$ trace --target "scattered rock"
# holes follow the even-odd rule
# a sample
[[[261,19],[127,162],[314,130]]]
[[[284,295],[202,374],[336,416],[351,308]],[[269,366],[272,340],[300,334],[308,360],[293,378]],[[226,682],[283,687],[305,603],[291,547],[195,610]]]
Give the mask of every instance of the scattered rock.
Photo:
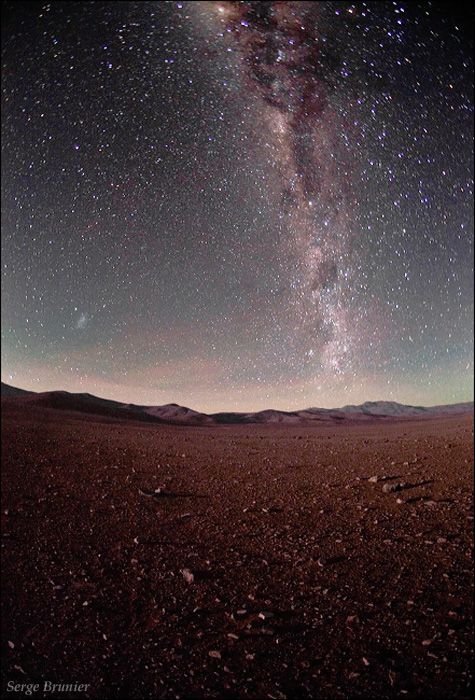
[[[269,619],[273,617],[274,617],[274,613],[273,613],[270,611],[261,611],[263,612],[259,612],[258,617],[263,620]]]
[[[390,493],[397,492],[401,490],[407,485],[403,482],[399,483],[393,484],[384,484],[381,490],[385,493]]]
[[[388,671],[389,680],[392,687],[394,687],[397,678],[397,674],[396,673],[392,671]]]
[[[313,431],[298,442],[293,434],[240,426],[236,433],[225,427],[208,432],[171,427],[132,429],[126,441],[126,427],[84,422],[85,456],[78,469],[66,469],[70,439],[78,429],[76,418],[67,429],[64,453],[52,442],[51,454],[58,463],[53,474],[27,479],[36,456],[20,433],[11,433],[8,445],[19,453],[13,461],[7,455],[9,526],[15,547],[6,548],[8,630],[5,651],[12,673],[26,681],[25,673],[13,664],[25,664],[29,679],[38,659],[51,666],[58,651],[56,623],[64,626],[65,635],[93,649],[90,667],[93,686],[99,688],[105,672],[124,685],[140,670],[138,693],[168,697],[205,697],[215,693],[230,697],[279,697],[278,688],[292,697],[399,696],[405,687],[412,693],[463,696],[469,679],[471,551],[471,484],[464,460],[471,444],[440,454],[445,442],[438,423],[417,421],[404,439],[391,428],[391,446],[382,446],[383,426],[343,429],[331,438],[337,449],[331,460],[324,432]],[[414,465],[413,434],[428,430],[431,442]],[[374,449],[357,452],[362,429],[375,431]],[[73,667],[76,643],[61,650],[63,663]],[[101,459],[88,461],[89,448],[101,439]],[[302,469],[286,470],[285,448],[295,452],[292,458]],[[52,500],[51,507],[35,508],[36,497],[44,492]],[[38,580],[28,574],[34,569],[19,556],[22,550],[42,574]],[[405,669],[403,647],[410,649],[415,657]],[[41,618],[45,593],[51,620]],[[131,473],[131,461],[138,466],[126,487],[121,479]],[[194,450],[189,463],[179,459],[184,449]],[[124,609],[130,624],[124,638],[122,626]],[[390,466],[391,454],[403,452],[396,466]],[[111,652],[120,644],[120,668]],[[83,538],[71,538],[79,523]],[[191,490],[190,507],[180,498]],[[163,461],[162,472],[155,469],[157,455]],[[33,667],[28,661],[28,649],[34,649]],[[109,464],[121,459],[118,473]],[[409,459],[410,467],[400,468],[402,459]],[[381,588],[388,573],[388,592]]]
[[[162,495],[164,495],[163,488],[161,487],[157,487],[156,489],[152,490],[146,490],[139,488],[138,490],[139,494],[146,497],[153,498]]]
[[[189,569],[185,568],[181,571],[183,577],[188,584],[190,584],[194,582],[194,575]]]

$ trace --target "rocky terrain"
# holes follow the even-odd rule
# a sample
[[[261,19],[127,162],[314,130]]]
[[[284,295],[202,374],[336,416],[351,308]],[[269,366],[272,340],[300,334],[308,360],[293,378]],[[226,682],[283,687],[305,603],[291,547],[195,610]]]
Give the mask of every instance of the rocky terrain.
[[[22,398],[3,399],[2,540],[2,696],[9,682],[89,683],[86,693],[56,693],[54,697],[121,698],[417,698],[469,698],[472,661],[473,579],[472,416],[462,415],[305,426],[288,424],[176,426],[81,413],[28,403]]]

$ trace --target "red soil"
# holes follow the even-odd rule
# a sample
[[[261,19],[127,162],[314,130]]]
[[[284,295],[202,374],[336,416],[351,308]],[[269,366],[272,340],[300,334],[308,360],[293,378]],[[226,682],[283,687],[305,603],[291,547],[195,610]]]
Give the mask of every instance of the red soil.
[[[278,426],[178,427],[119,421],[5,402],[3,419],[2,522],[3,595],[3,693],[8,682],[89,683],[87,693],[56,693],[55,697],[120,698],[469,698],[472,654],[472,420],[467,416],[364,425],[301,427]],[[405,483],[399,492],[383,493],[383,485]]]

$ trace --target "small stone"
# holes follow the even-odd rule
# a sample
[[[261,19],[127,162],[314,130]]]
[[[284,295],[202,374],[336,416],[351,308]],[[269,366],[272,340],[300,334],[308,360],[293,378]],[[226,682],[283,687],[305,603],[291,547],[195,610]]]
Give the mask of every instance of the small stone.
[[[219,651],[215,650],[212,650],[208,652],[208,655],[212,658],[221,659],[221,654]]]
[[[8,645],[12,650],[15,646],[14,643],[12,641],[8,641]]]
[[[394,686],[396,679],[397,676],[395,672],[391,671],[388,671],[389,680],[392,687],[393,686]]]
[[[265,620],[273,617],[274,616],[272,612],[268,611],[263,611],[259,613],[258,616],[260,619]]]
[[[194,576],[192,572],[188,569],[186,568],[180,571],[182,572],[183,577],[188,584],[190,584],[194,582]]]
[[[379,477],[377,476],[373,476],[369,478],[368,481],[372,483],[377,483],[379,479]]]
[[[392,493],[401,490],[401,484],[384,484],[381,490],[385,493]]]

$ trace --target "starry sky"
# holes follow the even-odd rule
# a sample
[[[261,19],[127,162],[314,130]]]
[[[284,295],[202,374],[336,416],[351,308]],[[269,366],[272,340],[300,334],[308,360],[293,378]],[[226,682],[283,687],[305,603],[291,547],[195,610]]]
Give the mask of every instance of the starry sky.
[[[425,406],[473,399],[473,151],[472,16],[458,2],[114,2],[5,2],[2,9],[2,380],[26,389],[84,391],[123,401],[155,405],[174,402],[205,411],[335,407],[367,400],[393,400]]]

